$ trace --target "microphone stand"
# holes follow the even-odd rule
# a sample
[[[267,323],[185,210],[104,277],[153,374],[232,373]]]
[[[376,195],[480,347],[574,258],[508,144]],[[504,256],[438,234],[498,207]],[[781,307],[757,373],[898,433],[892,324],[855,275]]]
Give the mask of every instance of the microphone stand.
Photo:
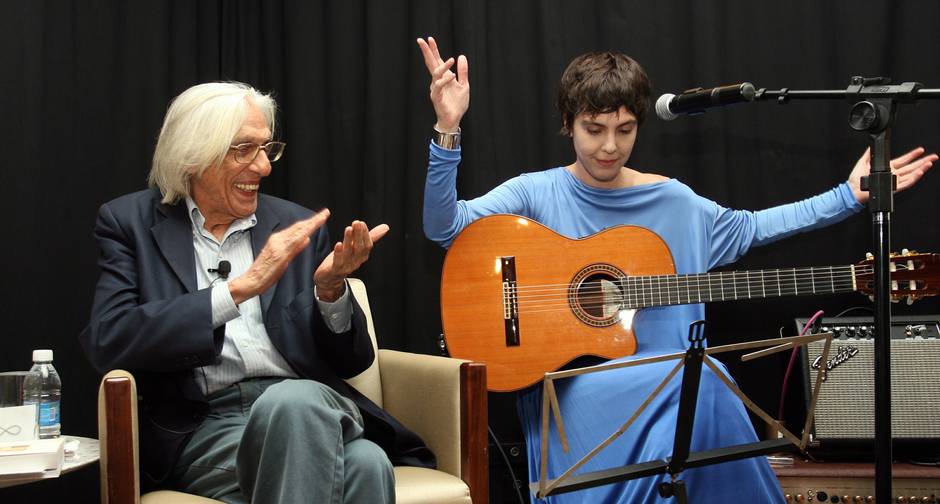
[[[868,133],[871,141],[871,174],[862,178],[861,188],[869,192],[869,210],[872,215],[872,227],[875,273],[875,284],[873,292],[875,337],[874,346],[875,418],[875,474],[876,502],[891,502],[892,466],[890,346],[891,307],[889,266],[891,213],[893,209],[893,195],[897,181],[890,168],[890,150],[891,130],[896,118],[898,103],[910,103],[920,99],[940,99],[940,89],[923,89],[920,83],[908,82],[893,86],[886,77],[867,78],[856,76],[845,90],[828,90],[808,91],[783,89],[777,90],[758,89],[754,100],[776,99],[782,105],[793,99],[844,99],[854,104],[849,113],[849,126],[854,130]]]

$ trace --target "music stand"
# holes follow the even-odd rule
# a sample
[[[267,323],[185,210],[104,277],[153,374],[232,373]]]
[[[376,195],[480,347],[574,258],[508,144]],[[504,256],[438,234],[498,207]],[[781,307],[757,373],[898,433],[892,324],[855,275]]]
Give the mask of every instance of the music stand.
[[[801,439],[797,437],[755,404],[710,360],[703,359],[707,355],[758,348],[764,349],[741,356],[742,361],[748,361],[804,345],[814,341],[825,340],[822,355],[824,362],[828,357],[832,336],[831,332],[726,345],[710,348],[704,348],[704,321],[699,320],[690,325],[690,347],[687,351],[659,356],[550,373],[546,373],[543,379],[543,395],[541,423],[541,449],[539,481],[530,484],[530,489],[539,498],[627,480],[668,473],[673,482],[660,484],[659,493],[665,498],[676,497],[680,504],[686,504],[685,484],[677,477],[684,469],[704,466],[781,451],[792,444],[805,451],[820,388],[824,380],[825,370],[818,373]],[[554,380],[668,360],[679,360],[674,367],[621,427],[596,446],[557,478],[547,480],[547,464],[549,452],[549,422],[551,416],[555,420],[563,450],[569,451],[559,404],[554,387]],[[739,397],[747,408],[775,428],[783,438],[744,444],[698,452],[690,452],[691,436],[701,371],[704,362],[729,389]],[[573,476],[574,472],[626,431],[683,366],[684,368],[672,458],[655,460]]]

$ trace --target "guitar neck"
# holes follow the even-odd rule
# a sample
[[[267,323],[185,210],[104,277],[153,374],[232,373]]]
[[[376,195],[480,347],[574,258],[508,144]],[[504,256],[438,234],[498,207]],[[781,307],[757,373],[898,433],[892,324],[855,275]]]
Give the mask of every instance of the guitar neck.
[[[641,308],[655,306],[674,305],[789,296],[814,295],[856,291],[855,265],[835,266],[723,272],[682,275],[632,276],[620,278],[620,284],[624,308]]]

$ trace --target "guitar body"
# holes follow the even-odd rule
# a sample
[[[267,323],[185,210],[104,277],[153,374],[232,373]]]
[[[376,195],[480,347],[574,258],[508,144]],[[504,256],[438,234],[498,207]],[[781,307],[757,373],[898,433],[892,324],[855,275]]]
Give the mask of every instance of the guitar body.
[[[479,219],[461,233],[452,244],[444,262],[441,291],[442,319],[445,339],[451,356],[487,363],[489,391],[514,391],[538,382],[546,371],[558,369],[578,356],[594,355],[610,359],[633,354],[637,344],[631,329],[633,310],[618,310],[614,303],[596,302],[615,289],[614,281],[621,276],[675,274],[675,268],[670,251],[661,238],[647,229],[633,226],[617,226],[583,239],[569,239],[530,219],[512,215],[494,215]]]

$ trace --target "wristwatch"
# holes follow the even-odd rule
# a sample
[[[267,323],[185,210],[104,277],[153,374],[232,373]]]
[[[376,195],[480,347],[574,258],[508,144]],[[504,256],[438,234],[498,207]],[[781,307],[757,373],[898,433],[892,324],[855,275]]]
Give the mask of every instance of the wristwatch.
[[[439,146],[446,149],[456,149],[460,146],[461,134],[461,130],[458,126],[457,132],[451,133],[440,132],[435,126],[432,141]]]

